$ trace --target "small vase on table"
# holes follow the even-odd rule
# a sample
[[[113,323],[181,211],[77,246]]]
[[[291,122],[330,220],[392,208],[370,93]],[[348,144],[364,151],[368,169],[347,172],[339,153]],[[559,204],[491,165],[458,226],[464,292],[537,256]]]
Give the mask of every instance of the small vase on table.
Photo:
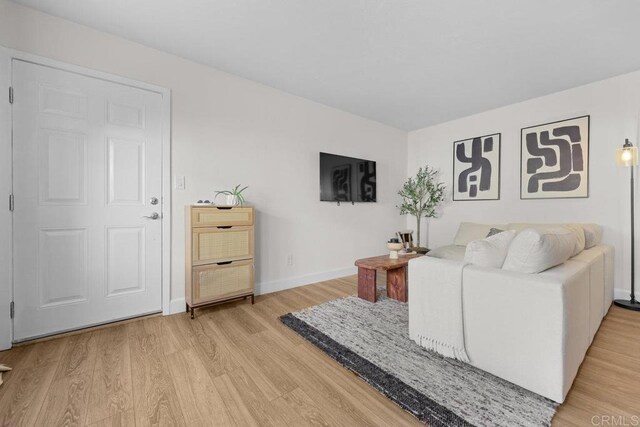
[[[399,242],[387,242],[387,247],[390,252],[389,258],[392,259],[398,259],[398,251],[402,249],[403,248],[403,244]]]

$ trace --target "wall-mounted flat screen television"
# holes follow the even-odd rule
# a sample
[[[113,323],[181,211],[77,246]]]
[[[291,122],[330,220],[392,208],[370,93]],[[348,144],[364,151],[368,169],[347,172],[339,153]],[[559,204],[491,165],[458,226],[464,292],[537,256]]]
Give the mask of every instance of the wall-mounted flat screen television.
[[[367,160],[320,152],[320,201],[343,202],[376,202],[376,162]]]

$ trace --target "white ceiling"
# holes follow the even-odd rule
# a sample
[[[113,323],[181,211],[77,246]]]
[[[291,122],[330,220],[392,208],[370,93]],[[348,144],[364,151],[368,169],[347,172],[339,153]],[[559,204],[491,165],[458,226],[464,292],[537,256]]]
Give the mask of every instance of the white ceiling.
[[[640,69],[640,1],[632,0],[228,0],[14,0],[19,3],[268,85],[315,101],[406,130],[412,130]]]

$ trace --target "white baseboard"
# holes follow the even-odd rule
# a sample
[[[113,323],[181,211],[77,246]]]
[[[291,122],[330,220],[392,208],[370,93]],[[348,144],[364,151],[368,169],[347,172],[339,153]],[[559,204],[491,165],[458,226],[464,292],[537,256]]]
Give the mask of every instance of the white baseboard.
[[[354,266],[320,273],[316,273],[308,275],[261,283],[256,283],[256,295],[261,295],[288,289],[328,280],[334,279],[357,274],[357,268]],[[169,312],[162,314],[168,315],[186,312],[186,302],[185,298],[177,298],[170,301]]]
[[[256,284],[256,294],[261,295],[288,289],[328,280],[357,274],[357,268],[354,266],[341,269],[290,278]]]
[[[614,299],[618,299],[629,300],[630,298],[630,290],[628,289],[614,288]]]
[[[177,298],[170,301],[169,313],[163,313],[164,315],[168,315],[173,314],[182,313],[186,311],[186,301],[184,297],[182,298]]]

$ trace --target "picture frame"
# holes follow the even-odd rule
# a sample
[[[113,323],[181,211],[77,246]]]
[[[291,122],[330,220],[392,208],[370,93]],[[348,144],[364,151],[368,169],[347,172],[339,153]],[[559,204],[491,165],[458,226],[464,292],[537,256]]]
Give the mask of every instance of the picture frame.
[[[590,134],[590,115],[585,115],[523,128],[521,129],[520,154],[520,200],[589,198],[589,156]]]
[[[452,195],[453,201],[487,201],[500,199],[501,151],[501,133],[494,133],[455,141],[453,145],[453,176]]]

